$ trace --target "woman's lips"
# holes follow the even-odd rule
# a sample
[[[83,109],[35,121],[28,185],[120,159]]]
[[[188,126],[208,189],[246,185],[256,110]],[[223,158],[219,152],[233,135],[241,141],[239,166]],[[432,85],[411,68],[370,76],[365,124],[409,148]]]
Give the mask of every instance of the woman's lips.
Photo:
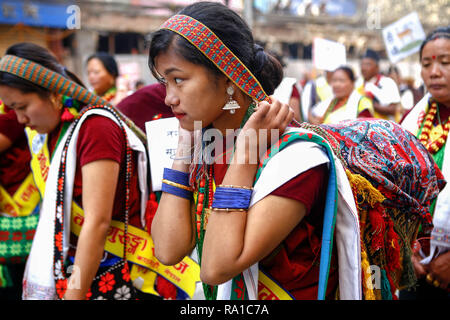
[[[429,91],[430,89],[435,90],[439,90],[445,88],[445,85],[441,84],[433,84],[428,87]]]
[[[178,119],[184,118],[183,117],[187,114],[184,113],[174,113],[174,116]]]

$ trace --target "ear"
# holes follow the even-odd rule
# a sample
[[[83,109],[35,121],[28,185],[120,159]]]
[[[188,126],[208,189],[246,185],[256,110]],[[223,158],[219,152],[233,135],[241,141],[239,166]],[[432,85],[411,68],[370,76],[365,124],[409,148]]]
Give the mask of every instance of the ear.
[[[50,100],[52,103],[55,109],[57,109],[61,110],[63,107],[62,99],[63,95],[59,93],[51,93],[50,96]]]

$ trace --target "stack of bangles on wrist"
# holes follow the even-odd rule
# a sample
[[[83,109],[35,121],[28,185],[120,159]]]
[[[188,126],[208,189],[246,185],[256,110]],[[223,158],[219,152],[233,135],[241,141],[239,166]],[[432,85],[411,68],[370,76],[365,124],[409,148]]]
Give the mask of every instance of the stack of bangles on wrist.
[[[241,212],[246,212],[250,206],[250,202],[253,191],[253,189],[249,187],[244,187],[229,185],[219,185],[216,189],[213,200],[212,209],[217,211],[234,212],[238,211]]]
[[[193,191],[189,184],[189,173],[167,168],[164,168],[163,178],[162,183],[162,191],[168,193],[187,199],[187,200],[191,200],[193,195]]]

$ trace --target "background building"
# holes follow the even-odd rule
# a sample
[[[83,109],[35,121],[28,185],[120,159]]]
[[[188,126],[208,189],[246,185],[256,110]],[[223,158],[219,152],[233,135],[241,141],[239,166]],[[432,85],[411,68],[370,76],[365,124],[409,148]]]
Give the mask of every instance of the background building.
[[[0,0],[0,51],[2,55],[8,46],[16,42],[29,41],[43,45],[51,49],[60,60],[85,80],[85,61],[88,56],[97,51],[104,51],[116,55],[123,76],[128,78],[131,82],[142,79],[149,83],[154,81],[147,67],[147,55],[146,40],[148,35],[159,27],[164,20],[195,0],[89,0],[69,1],[47,0]],[[317,36],[345,44],[348,62],[359,72],[358,57],[368,47],[377,50],[383,58],[381,65],[383,69],[389,66],[381,33],[383,28],[411,12],[417,12],[424,30],[427,33],[437,26],[449,24],[450,10],[449,0],[267,0],[215,0],[229,6],[243,16],[252,28],[256,39],[267,48],[284,55],[287,75],[299,78],[308,73],[315,75],[316,71],[312,66],[312,41]],[[403,75],[418,78],[418,55],[414,54],[397,64]]]

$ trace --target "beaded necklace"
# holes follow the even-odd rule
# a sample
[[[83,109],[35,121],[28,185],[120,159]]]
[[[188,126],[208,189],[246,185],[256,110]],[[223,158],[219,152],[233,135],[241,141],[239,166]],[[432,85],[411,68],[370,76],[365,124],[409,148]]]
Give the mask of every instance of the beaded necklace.
[[[104,95],[103,94],[102,99],[107,100],[105,101],[111,102],[114,98],[116,95],[117,91],[116,87],[111,87],[113,88],[108,89]]]
[[[424,121],[419,139],[420,141],[426,148],[431,154],[434,154],[441,149],[446,142],[450,127],[450,116],[447,120],[443,127],[443,131],[436,139],[432,139],[430,136],[433,126],[433,122],[436,115],[437,114],[439,118],[439,123],[440,121],[439,112],[437,102],[432,101]],[[442,124],[438,125],[442,128]]]
[[[196,241],[199,259],[199,263],[201,264],[201,260],[204,238],[209,215],[210,213],[214,195],[214,164],[207,164],[203,163],[194,169],[194,176],[201,178],[196,178],[195,184],[195,188],[198,192],[198,195],[194,199],[194,203],[196,230]],[[204,294],[207,300],[215,300],[217,296],[217,286],[211,286],[203,283]],[[255,102],[252,102],[248,108],[246,113],[241,123],[240,128],[242,128],[254,111],[255,106]],[[202,171],[206,174],[200,175],[197,174]]]

